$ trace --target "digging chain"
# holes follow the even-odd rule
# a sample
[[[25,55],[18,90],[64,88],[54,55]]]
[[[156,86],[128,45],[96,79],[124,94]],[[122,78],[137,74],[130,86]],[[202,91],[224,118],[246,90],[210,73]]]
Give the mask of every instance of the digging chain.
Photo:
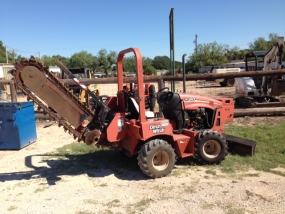
[[[20,63],[18,62],[15,63],[15,69],[10,73],[16,78],[14,78],[16,86],[20,91],[27,96],[27,101],[31,100],[38,106],[38,110],[43,110],[44,113],[48,114],[51,118],[57,122],[59,127],[63,126],[65,133],[67,130],[69,134],[73,135],[74,139],[78,138],[78,141],[82,140],[82,136],[83,132],[81,133],[76,130],[63,118],[55,112],[39,99],[36,96],[36,95],[26,88],[19,75],[18,70],[24,66],[33,66],[37,68],[40,72],[44,72],[47,77],[61,90],[65,93],[64,94],[80,107],[86,115],[95,116],[91,109],[81,102],[78,97],[73,94],[67,86],[56,77],[53,73],[49,71],[49,66],[44,66],[42,62],[39,62],[32,56],[29,60],[22,58]]]

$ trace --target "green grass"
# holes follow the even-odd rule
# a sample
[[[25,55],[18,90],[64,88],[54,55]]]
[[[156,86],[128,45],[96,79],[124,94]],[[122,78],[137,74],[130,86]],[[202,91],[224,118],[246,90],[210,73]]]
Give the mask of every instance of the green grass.
[[[247,170],[251,168],[267,172],[271,172],[285,176],[285,173],[280,172],[271,170],[278,167],[285,168],[285,149],[284,136],[285,124],[284,122],[277,125],[261,125],[249,126],[228,125],[225,130],[225,133],[228,134],[256,141],[257,143],[256,149],[254,157],[245,157],[237,155],[233,155],[229,154],[226,158],[226,160],[221,163],[221,170],[225,172],[233,172],[239,170]],[[250,176],[259,176],[257,175],[247,175]]]
[[[141,200],[136,203],[128,204],[124,207],[126,209],[126,213],[140,213],[149,207],[150,204],[154,202],[154,200],[145,198]]]
[[[207,174],[216,175],[216,171],[212,169],[209,169],[205,171],[206,173]]]
[[[285,168],[285,144],[283,138],[284,138],[285,122],[275,125],[256,125],[252,126],[246,125],[235,125],[231,124],[226,126],[224,133],[257,141],[257,144],[254,157],[229,154],[221,164],[216,166],[205,166],[207,167],[206,171],[207,177],[217,176],[218,172],[221,171],[224,173],[234,173],[242,171],[245,172],[251,169],[273,173],[285,176],[284,171],[276,170],[276,167]],[[55,175],[68,174],[78,174],[86,172],[91,173],[96,173],[106,169],[111,170],[119,176],[122,177],[131,176],[132,172],[138,172],[140,171],[135,157],[131,158],[118,154],[117,151],[87,146],[82,143],[71,143],[56,150],[55,152],[48,154],[50,156],[45,160],[48,162],[55,162],[56,166],[47,176],[51,179],[57,179]],[[187,170],[190,166],[194,170],[199,170],[200,166],[193,158],[187,158],[185,159],[178,159],[177,164],[183,167],[174,170],[169,176],[177,177],[187,175],[191,175]],[[243,177],[258,177],[259,173],[243,173]],[[105,184],[101,184],[102,188]]]
[[[135,208],[140,211],[142,211],[146,209],[153,201],[152,199],[142,199],[142,200],[136,203],[135,204]]]
[[[69,144],[57,149],[56,152],[50,153],[50,155],[55,156],[65,156],[76,155],[89,154],[93,153],[97,151],[98,151],[102,150],[96,147],[88,146],[84,145],[86,144],[80,143],[72,143],[70,144]]]

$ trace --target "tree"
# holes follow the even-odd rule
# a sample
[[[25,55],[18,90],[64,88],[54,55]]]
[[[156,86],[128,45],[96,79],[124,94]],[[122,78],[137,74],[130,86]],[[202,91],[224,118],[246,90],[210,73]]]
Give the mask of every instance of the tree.
[[[70,63],[69,66],[72,67],[86,68],[90,68],[94,69],[96,66],[96,61],[94,56],[86,51],[81,51],[81,52],[73,54],[70,59]]]
[[[143,57],[143,73],[146,75],[156,75],[156,69],[154,68],[152,64],[153,64],[153,60],[147,57]]]
[[[156,75],[157,73],[155,68],[151,65],[147,65],[145,66],[144,67],[144,75]]]
[[[175,62],[175,69],[178,69],[180,72],[182,69],[182,62],[176,61]]]
[[[166,56],[157,56],[152,60],[152,64],[154,68],[159,70],[166,69],[168,70],[170,65],[170,58]]]
[[[17,55],[16,51],[12,50],[13,51],[7,51],[8,62],[10,63],[14,63],[16,61],[20,61],[21,59],[21,55]],[[2,41],[0,41],[0,63],[5,63],[7,62],[6,57],[6,50],[5,46],[4,46]]]
[[[226,54],[226,56],[229,62],[233,60],[244,60],[245,58],[245,56],[248,51],[249,50],[240,50],[239,47],[236,46],[232,48],[228,48]]]
[[[268,44],[269,42],[269,48],[271,48],[274,44],[275,43],[278,41],[278,36],[279,38],[278,34],[274,33],[270,33],[268,37],[269,39]]]
[[[262,37],[257,38],[253,43],[251,43],[253,42],[249,43],[249,48],[254,51],[256,51],[267,50],[269,45],[268,46],[268,41],[264,40],[266,39]]]
[[[270,33],[267,41],[264,37],[260,37],[254,40],[256,41],[249,43],[249,48],[254,51],[264,51],[268,50],[277,42],[278,38],[278,34],[274,33]]]
[[[205,66],[210,66],[219,65],[228,62],[226,55],[228,47],[228,46],[223,44],[219,44],[216,42],[212,42],[214,43],[203,44],[199,44],[197,48],[197,52],[196,52],[190,56],[189,57],[187,68],[193,71],[197,72],[200,67]]]
[[[257,38],[254,42],[250,43],[249,44],[249,48],[254,51],[266,51],[273,47],[273,46],[278,40],[278,34],[274,33],[270,33],[268,36],[268,40],[262,37]],[[283,52],[283,58],[281,59],[285,60],[285,55]]]
[[[71,66],[69,66],[70,64],[70,59],[59,55],[53,55],[52,57],[45,55],[43,55],[42,58],[43,62],[44,60],[44,65],[49,66],[55,66],[56,64],[55,65],[56,60],[60,61],[64,66],[69,67]]]
[[[123,62],[123,68],[124,72],[131,73],[135,73],[136,71],[136,66],[135,57],[133,56],[129,56],[131,57],[124,57]]]
[[[18,58],[16,53],[13,49],[12,51],[8,51],[8,59],[9,63],[14,63],[17,59]]]
[[[148,66],[153,66],[153,60],[147,57],[143,57],[142,59],[143,63],[143,68],[150,67]]]
[[[0,63],[2,63],[6,62],[6,51],[5,46],[4,46],[2,41],[0,41]]]
[[[98,53],[97,58],[97,62],[98,68],[102,69],[104,73],[108,76],[108,71],[111,70],[112,70],[113,65],[115,65],[117,61],[117,53],[115,51],[111,51],[108,53],[106,49],[101,49]]]

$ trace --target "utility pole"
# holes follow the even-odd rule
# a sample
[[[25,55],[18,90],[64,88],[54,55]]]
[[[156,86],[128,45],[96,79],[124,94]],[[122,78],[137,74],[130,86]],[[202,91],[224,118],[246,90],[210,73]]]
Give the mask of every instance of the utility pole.
[[[14,60],[15,63],[15,55],[16,57],[15,49],[13,49],[12,56],[12,57]]]
[[[195,53],[197,53],[198,37],[197,33],[196,35],[195,33],[195,40],[193,42],[195,45]]]
[[[8,57],[7,50],[7,46],[5,46],[6,56],[6,62],[8,65]]]
[[[39,51],[39,60],[41,60],[41,55]]]
[[[170,70],[173,76],[174,74],[175,76],[175,66],[174,45],[174,8],[171,8],[171,9],[170,13],[169,18],[170,40]],[[171,81],[171,91],[175,92],[175,81]]]

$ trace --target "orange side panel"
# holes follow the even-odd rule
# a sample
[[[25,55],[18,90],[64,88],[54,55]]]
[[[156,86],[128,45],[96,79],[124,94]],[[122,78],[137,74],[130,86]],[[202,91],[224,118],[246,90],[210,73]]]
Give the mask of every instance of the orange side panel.
[[[124,139],[123,139],[122,143],[122,147],[128,151],[129,151],[131,155],[135,153],[134,152],[139,141],[138,138],[136,138],[133,134],[132,136],[131,132],[128,132]]]
[[[199,132],[191,131],[187,129],[184,129],[182,134],[175,134],[174,133],[173,138],[175,145],[174,145],[176,153],[178,156],[183,158],[186,157],[193,156],[194,154],[194,149],[195,145],[196,137]]]
[[[117,142],[123,140],[128,130],[128,128],[125,124],[125,114],[123,113],[115,113],[114,117],[109,125],[107,129],[107,138],[110,143]]]
[[[222,103],[222,108],[220,109],[222,118],[222,121],[227,122],[232,122],[234,118],[234,102],[232,98],[218,98],[217,100],[221,101]]]
[[[188,136],[180,134],[174,134],[173,137],[175,144],[175,149],[176,153],[178,156],[183,158],[191,155],[188,150],[188,148],[190,141],[191,138]]]
[[[142,139],[145,140],[158,135],[165,135],[172,136],[173,134],[173,127],[168,119],[163,119],[159,120],[147,120],[146,122],[142,123],[141,122],[142,130]]]

